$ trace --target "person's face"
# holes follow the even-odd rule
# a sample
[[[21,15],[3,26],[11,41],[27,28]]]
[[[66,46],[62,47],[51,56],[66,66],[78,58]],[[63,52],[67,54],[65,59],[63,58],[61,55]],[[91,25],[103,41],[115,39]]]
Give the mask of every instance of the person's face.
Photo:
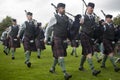
[[[59,7],[58,9],[58,13],[63,14],[61,15],[65,14],[65,8],[63,7]]]
[[[106,21],[109,23],[113,22],[112,21],[112,19],[110,18],[106,18]]]
[[[94,10],[95,9],[89,6],[87,8],[87,12],[90,14],[92,14]]]
[[[32,20],[32,16],[31,15],[27,15],[27,19],[30,20]]]
[[[12,20],[12,24],[15,25],[18,23],[13,21]]]

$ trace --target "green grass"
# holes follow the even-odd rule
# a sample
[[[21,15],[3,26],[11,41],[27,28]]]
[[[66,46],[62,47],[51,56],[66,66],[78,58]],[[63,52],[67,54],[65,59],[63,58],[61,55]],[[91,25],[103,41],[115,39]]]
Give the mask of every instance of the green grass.
[[[0,45],[0,76],[0,80],[64,80],[63,75],[63,74],[60,67],[57,64],[56,69],[56,74],[53,74],[49,73],[49,70],[52,64],[53,60],[51,49],[51,47],[49,46],[45,47],[48,48],[42,52],[41,60],[37,58],[37,53],[32,53],[31,58],[32,66],[31,68],[27,68],[27,67],[24,63],[25,58],[24,56],[24,52],[23,48],[17,49],[15,56],[15,60],[11,60],[11,55],[10,53],[7,57],[3,52],[3,47],[4,46]],[[70,46],[67,50],[68,52],[68,56],[65,58],[66,68],[69,73],[73,75],[73,77],[69,80],[120,80],[120,72],[117,72],[119,73],[114,72],[113,67],[111,64],[109,60],[107,60],[106,66],[107,64],[107,69],[101,69],[101,74],[96,77],[94,76],[92,76],[91,71],[89,68],[89,66],[86,61],[85,63],[85,67],[86,71],[82,72],[78,70],[79,65],[80,61],[81,52],[81,48],[80,46],[77,50],[79,57],[77,58],[73,56],[70,55],[71,49],[72,49]],[[100,69],[100,63],[97,63],[95,57],[93,57],[94,63],[96,69]],[[116,64],[119,66],[120,68],[120,64]]]

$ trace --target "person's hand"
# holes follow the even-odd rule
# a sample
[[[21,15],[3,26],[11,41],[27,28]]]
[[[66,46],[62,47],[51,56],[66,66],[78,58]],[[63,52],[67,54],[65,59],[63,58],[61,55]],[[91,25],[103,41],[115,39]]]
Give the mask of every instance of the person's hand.
[[[44,39],[44,43],[46,44],[47,42],[48,41]]]
[[[17,35],[17,38],[19,38],[19,35]]]
[[[103,22],[102,21],[102,25],[105,25],[107,23]]]
[[[84,19],[81,19],[80,22],[80,24],[83,24],[84,23]]]

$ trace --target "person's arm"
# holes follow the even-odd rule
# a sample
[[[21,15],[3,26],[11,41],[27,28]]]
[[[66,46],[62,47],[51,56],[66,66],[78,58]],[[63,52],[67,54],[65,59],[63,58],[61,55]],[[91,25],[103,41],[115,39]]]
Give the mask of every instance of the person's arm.
[[[1,36],[1,40],[4,40],[5,35],[5,31],[4,31]]]
[[[33,19],[33,21],[36,28],[37,26],[37,20]]]
[[[47,41],[48,37],[51,36],[53,28],[53,27],[57,22],[56,18],[55,17],[51,18],[51,19],[47,26],[45,33],[45,41]]]
[[[11,25],[8,29],[7,35],[7,39],[10,35],[10,33],[12,29]]]
[[[26,27],[25,23],[23,24],[19,27],[19,29],[17,37],[19,37],[23,34],[25,29],[26,29]]]
[[[80,20],[80,24],[83,24],[84,22],[84,16],[82,16]]]

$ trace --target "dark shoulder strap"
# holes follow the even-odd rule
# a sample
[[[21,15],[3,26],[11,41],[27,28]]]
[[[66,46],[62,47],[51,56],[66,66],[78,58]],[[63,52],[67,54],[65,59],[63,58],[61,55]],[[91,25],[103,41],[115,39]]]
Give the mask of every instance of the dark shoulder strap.
[[[25,21],[26,28],[29,24],[28,21]]]

